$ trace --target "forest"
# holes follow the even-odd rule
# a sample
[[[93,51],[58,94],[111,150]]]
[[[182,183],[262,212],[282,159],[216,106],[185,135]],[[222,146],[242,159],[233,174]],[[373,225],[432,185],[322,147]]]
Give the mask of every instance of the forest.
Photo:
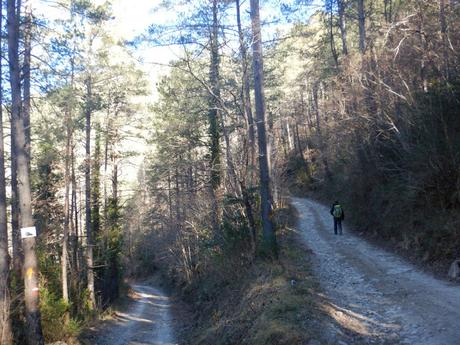
[[[313,306],[313,291],[320,291],[315,265],[293,229],[302,213],[292,202],[293,196],[328,205],[338,199],[344,206],[349,232],[391,252],[440,278],[460,257],[460,0],[167,0],[130,2],[125,0],[2,0],[0,22],[0,345],[25,344],[135,344],[124,338],[117,343],[87,340],[87,329],[101,327],[97,320],[113,312],[124,296],[133,294],[133,283],[154,277],[182,303],[190,320],[177,327],[175,344],[314,344],[315,326],[297,316],[326,313]],[[348,343],[371,344],[355,337]],[[341,344],[331,339],[320,344]]]

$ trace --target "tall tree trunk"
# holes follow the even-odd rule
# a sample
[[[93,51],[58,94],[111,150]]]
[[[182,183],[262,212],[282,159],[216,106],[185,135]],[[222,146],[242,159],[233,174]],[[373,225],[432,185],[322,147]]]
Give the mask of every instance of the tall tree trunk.
[[[385,20],[387,23],[391,23],[392,19],[392,12],[393,0],[384,0],[384,14]]]
[[[169,226],[172,227],[173,221],[173,217],[172,192],[171,172],[172,171],[168,170],[168,175],[167,179],[168,183],[168,197],[169,215]]]
[[[174,179],[175,187],[175,206],[176,218],[175,216],[176,222],[176,226],[181,227],[182,227],[182,222],[181,211],[182,203],[180,186],[179,181],[179,170],[177,165],[176,163]]]
[[[293,141],[291,133],[290,122],[289,118],[287,118],[285,122],[286,131],[287,141],[288,146],[287,149],[288,152],[292,151],[295,147],[295,143]]]
[[[69,302],[68,283],[68,250],[69,236],[70,212],[70,202],[69,198],[70,190],[70,168],[72,132],[70,111],[67,108],[65,116],[66,138],[65,158],[64,179],[65,192],[64,197],[64,218],[63,239],[61,259],[62,290],[62,294],[63,300],[67,303]]]
[[[77,192],[77,187],[75,171],[75,163],[73,137],[72,139],[70,149],[70,164],[71,193],[71,202],[70,221],[71,239],[70,243],[71,253],[71,286],[73,293],[78,295],[79,291],[79,286],[78,279],[80,271],[79,254],[78,256],[79,244],[79,239],[78,234],[79,230],[78,217]]]
[[[31,0],[25,0],[25,12],[24,35],[24,61],[22,71],[23,69],[23,109],[22,107],[24,123],[26,140],[26,152],[29,157],[29,172],[30,170],[31,139],[30,115],[31,107],[30,89],[31,87],[30,79],[31,73],[31,59],[32,19],[32,15]]]
[[[85,220],[87,244],[86,252],[87,272],[87,287],[89,294],[91,306],[92,308],[96,308],[95,284],[94,277],[93,248],[93,240],[91,210],[91,152],[90,148],[91,136],[91,125],[92,103],[92,83],[91,78],[89,75],[86,80],[86,94],[85,117],[85,130],[86,134],[85,143],[85,210],[86,216]]]
[[[212,94],[209,101],[209,132],[211,140],[210,147],[210,153],[211,185],[212,211],[211,220],[214,233],[218,233],[220,221],[219,198],[218,196],[221,183],[220,168],[220,152],[219,103],[220,98],[219,75],[219,65],[220,61],[218,47],[218,0],[212,0],[213,24],[210,38],[211,50],[210,82]]]
[[[19,213],[18,192],[17,171],[17,167],[16,160],[12,159],[11,162],[11,216],[12,234],[12,238],[13,268],[15,273],[18,278],[22,276],[22,268],[24,259],[24,255],[22,250],[20,234]],[[15,135],[13,130],[11,130],[11,145],[10,149],[11,153],[11,157],[16,157],[16,152]]]
[[[29,157],[27,153],[27,143],[23,116],[21,116],[21,87],[20,82],[19,49],[19,31],[20,11],[15,0],[8,0],[7,5],[8,21],[7,25],[8,29],[8,51],[10,75],[11,95],[11,107],[12,129],[14,133],[14,140],[16,147],[16,156],[11,158],[17,163],[18,195],[20,220],[21,226],[25,228],[34,226],[31,203],[31,193],[29,169]],[[27,322],[26,333],[27,343],[30,345],[43,345],[44,343],[41,326],[41,318],[39,306],[38,267],[38,262],[36,254],[36,237],[29,237],[22,240],[22,244],[24,255],[24,264],[23,268],[25,289],[24,294],[25,302],[26,324]]]
[[[270,189],[270,181],[267,151],[265,120],[265,103],[263,78],[264,78],[263,66],[262,43],[259,8],[259,0],[250,0],[251,17],[253,36],[253,44],[252,42],[253,54],[254,84],[255,98],[255,106],[257,121],[258,142],[259,150],[259,161],[261,214],[263,229],[263,243],[264,249],[268,255],[276,257],[278,254],[275,231],[271,219],[271,211],[272,199]]]
[[[345,8],[346,6],[345,1],[347,0],[337,0],[338,7],[339,21],[339,26],[341,34],[342,48],[342,52],[344,55],[348,55],[347,36],[347,32],[345,14]]]
[[[118,295],[118,262],[116,254],[112,253],[113,245],[111,241],[110,242],[111,235],[118,227],[119,218],[118,187],[118,158],[117,153],[112,149],[110,155],[112,170],[111,183],[112,181],[112,193],[107,202],[107,218],[105,219],[104,234],[104,269],[102,273],[103,277],[103,287],[102,299],[104,303],[111,303]],[[97,164],[100,168],[100,163],[95,163],[95,168]],[[116,139],[116,131],[114,136]]]
[[[118,174],[118,157],[116,152],[112,152],[112,163],[113,167],[112,176],[112,198],[111,205],[112,211],[111,223],[110,225],[112,229],[117,229],[119,226],[119,197]],[[119,291],[119,283],[118,274],[119,266],[117,257],[115,255],[117,254],[110,254],[110,262],[105,263],[107,267],[106,270],[107,274],[106,281],[109,287],[108,292],[109,301],[112,302],[118,297]]]
[[[8,249],[8,237],[6,188],[5,171],[5,155],[3,135],[3,87],[0,82],[0,344],[9,345],[13,344],[12,326],[10,312],[10,306],[11,300],[9,284],[10,259]],[[0,5],[0,28],[3,28],[3,7]],[[3,75],[2,64],[0,64],[0,80],[2,80]],[[0,51],[3,51],[3,40],[0,36]]]
[[[362,54],[365,50],[366,31],[365,30],[365,11],[364,0],[358,0],[358,11],[359,31],[359,48]]]
[[[71,201],[72,205],[71,210],[71,219],[70,223],[72,232],[72,282],[72,288],[77,292],[78,281],[77,283],[78,275],[80,270],[80,266],[78,252],[79,244],[78,231],[79,227],[78,220],[78,216],[77,189],[77,179],[75,175],[75,156],[73,144],[73,139],[70,148],[70,177],[72,185],[72,190]]]
[[[309,173],[308,164],[306,158],[305,160],[304,152],[300,139],[299,130],[297,122],[295,124],[294,131],[294,135],[297,145],[294,145],[297,147],[299,156],[305,169],[307,173]]]
[[[338,56],[337,51],[335,45],[334,33],[333,31],[334,27],[333,22],[334,17],[333,12],[333,0],[329,0],[330,7],[329,10],[329,25],[330,45],[331,51],[334,61],[335,65],[337,69],[339,68],[338,61]]]
[[[423,92],[428,92],[428,87],[427,72],[426,74],[427,68],[427,58],[426,53],[428,49],[428,44],[424,33],[425,27],[424,20],[425,22],[425,14],[424,9],[421,3],[417,3],[418,9],[417,13],[419,18],[418,32],[418,36],[420,41],[420,45],[422,46],[420,57],[420,73],[421,85]]]
[[[240,0],[236,0],[237,22],[241,60],[243,74],[242,77],[242,82],[241,99],[247,125],[248,145],[248,165],[249,169],[247,169],[246,175],[248,179],[249,188],[252,188],[254,181],[255,163],[256,155],[255,128],[251,104],[250,87],[250,78],[246,44],[244,40],[244,34],[242,29]],[[254,254],[256,250],[256,228],[253,209],[251,203],[251,199],[246,187],[246,182],[241,181],[241,189],[245,206],[245,210],[250,229],[251,239],[251,246]]]
[[[241,59],[243,74],[243,81],[242,94],[241,98],[243,104],[244,112],[246,116],[248,127],[248,144],[250,152],[250,156],[251,168],[254,166],[256,142],[255,144],[255,130],[253,117],[251,105],[250,88],[249,65],[248,67],[247,52],[246,45],[244,41],[244,34],[242,29],[240,7],[240,0],[236,0],[237,16],[237,21]]]
[[[18,187],[17,174],[17,163],[15,159],[11,159],[11,215],[12,233],[13,255],[13,265],[15,273],[18,278],[22,276],[22,270],[24,259],[24,254],[22,248],[20,232],[20,226],[21,228],[19,213]],[[15,134],[13,128],[13,119],[11,119],[11,157],[17,157],[17,152],[15,138]],[[21,5],[19,3],[12,6],[16,6],[17,16],[19,19]],[[17,30],[19,33],[19,23],[17,23]]]
[[[77,240],[76,245],[76,252],[77,260],[76,262],[78,266],[79,277],[81,277],[84,269],[84,262],[86,258],[84,251],[84,244],[83,240],[84,236],[84,230],[83,211],[84,207],[83,200],[83,189],[81,184],[79,182],[77,192],[75,196],[76,213],[75,214],[75,231]],[[79,289],[88,287],[83,282],[79,282]]]
[[[442,70],[444,71],[444,78],[446,81],[450,78],[449,55],[448,29],[447,25],[446,14],[446,7],[445,0],[439,0],[439,14],[440,30],[442,42],[443,62],[443,66]]]
[[[95,129],[96,133],[94,155],[93,163],[92,168],[92,198],[91,196],[92,209],[91,213],[92,217],[92,234],[94,238],[97,238],[100,230],[100,180],[101,158],[101,128],[98,122]]]
[[[118,164],[117,157],[115,153],[113,153],[112,161],[113,161],[112,181],[112,197],[114,200],[118,200],[119,195],[118,190]]]
[[[110,130],[111,124],[110,111],[110,107],[108,107],[106,115],[105,133],[104,144],[104,187],[103,185],[104,191],[103,189],[104,197],[104,203],[103,218],[106,222],[107,221],[108,215],[108,193],[107,189],[108,189],[107,183],[108,179],[108,159],[110,139]]]
[[[73,117],[72,115],[74,110],[72,101],[69,106],[69,116],[67,126],[68,131],[67,135],[70,141],[68,142],[69,156],[68,155],[69,162],[71,191],[70,202],[70,212],[68,220],[70,224],[71,240],[66,245],[70,246],[71,254],[71,267],[70,282],[73,293],[77,296],[79,296],[79,285],[78,280],[80,272],[80,267],[78,251],[79,250],[78,223],[77,192],[77,187],[75,169],[74,140],[74,130],[72,122]],[[75,87],[75,67],[76,45],[75,41],[76,37],[76,30],[75,11],[74,0],[71,0],[70,7],[70,12],[71,22],[73,26],[72,35],[72,52],[70,58],[70,89],[73,96]]]

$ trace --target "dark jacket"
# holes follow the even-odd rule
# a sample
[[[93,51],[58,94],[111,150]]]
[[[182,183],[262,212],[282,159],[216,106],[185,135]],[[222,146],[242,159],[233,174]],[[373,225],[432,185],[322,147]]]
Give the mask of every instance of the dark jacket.
[[[336,205],[340,205],[339,204],[334,202],[331,207],[330,213],[333,217],[334,216],[333,214],[334,208]],[[339,218],[337,219],[344,220],[345,216],[344,215],[344,211],[342,206],[341,205],[342,211],[342,216]]]

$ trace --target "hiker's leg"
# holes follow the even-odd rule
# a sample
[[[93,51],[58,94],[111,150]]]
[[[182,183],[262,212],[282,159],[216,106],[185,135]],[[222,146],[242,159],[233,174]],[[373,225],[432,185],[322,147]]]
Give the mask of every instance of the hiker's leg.
[[[342,222],[340,218],[338,221],[339,236],[340,235],[342,235]]]
[[[334,232],[336,236],[337,234],[337,229],[338,221],[335,217],[334,220]]]

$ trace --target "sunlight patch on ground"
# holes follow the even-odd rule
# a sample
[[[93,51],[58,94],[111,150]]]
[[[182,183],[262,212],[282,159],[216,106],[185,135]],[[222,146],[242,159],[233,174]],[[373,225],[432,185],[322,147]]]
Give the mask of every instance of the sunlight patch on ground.
[[[137,317],[131,314],[123,313],[117,313],[117,318],[120,319],[118,320],[123,322],[126,321],[133,321],[147,323],[153,323],[151,324],[157,323],[153,320],[146,319],[138,317]]]
[[[328,303],[322,305],[323,310],[334,319],[343,327],[364,336],[379,336],[383,334],[370,330],[369,325],[376,325],[380,328],[390,329],[396,331],[400,329],[400,326],[396,324],[386,323],[382,323],[372,319],[366,316],[336,305],[332,303]]]
[[[144,303],[154,307],[156,308],[167,309],[169,308],[169,304],[167,303],[164,304],[152,302],[150,301],[142,301],[139,303]]]
[[[169,299],[168,297],[164,296],[150,294],[144,293],[137,293],[140,297],[144,298],[155,299],[155,300],[168,301]]]

